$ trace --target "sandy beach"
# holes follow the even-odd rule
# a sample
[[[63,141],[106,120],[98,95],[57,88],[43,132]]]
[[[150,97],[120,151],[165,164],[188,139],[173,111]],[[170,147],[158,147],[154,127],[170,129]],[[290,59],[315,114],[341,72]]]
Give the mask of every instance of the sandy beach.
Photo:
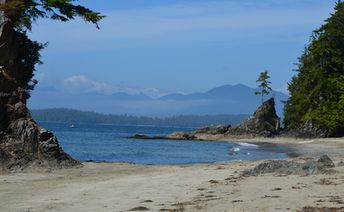
[[[343,159],[344,139],[320,139],[314,140],[268,139],[241,140],[237,142],[264,142],[281,143],[294,146],[302,155],[291,160],[303,161],[310,157],[318,158],[323,154],[329,155],[336,165],[334,174],[327,174],[303,176],[293,175],[266,174],[246,177],[241,176],[241,172],[263,162],[264,161],[240,161],[210,164],[176,165],[140,165],[121,163],[84,163],[82,168],[40,171],[36,170],[28,170],[23,173],[1,173],[0,178],[0,211],[149,211],[272,211],[296,211],[309,206],[320,208],[325,207],[338,208],[334,211],[344,211],[339,208],[344,207],[344,166],[337,166]]]

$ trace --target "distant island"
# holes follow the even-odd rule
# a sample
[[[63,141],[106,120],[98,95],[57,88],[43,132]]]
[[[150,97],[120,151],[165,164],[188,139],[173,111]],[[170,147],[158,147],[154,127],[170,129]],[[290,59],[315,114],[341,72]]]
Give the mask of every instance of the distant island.
[[[126,125],[149,125],[160,126],[183,127],[200,127],[212,125],[237,125],[247,118],[251,115],[245,114],[241,114],[235,115],[231,114],[225,115],[181,115],[164,118],[157,118],[141,116],[121,115],[107,114],[103,114],[95,112],[89,111],[83,111],[71,109],[61,108],[57,108],[53,109],[49,109],[33,110],[31,112],[34,119],[40,122],[48,122],[71,123],[92,123],[103,124]]]

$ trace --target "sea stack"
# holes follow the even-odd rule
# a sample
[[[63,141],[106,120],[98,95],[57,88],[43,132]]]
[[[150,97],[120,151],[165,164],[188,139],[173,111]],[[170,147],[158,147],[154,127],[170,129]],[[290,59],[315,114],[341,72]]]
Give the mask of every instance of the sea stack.
[[[226,136],[231,136],[246,137],[244,138],[251,137],[272,137],[278,135],[280,131],[280,118],[277,116],[275,108],[275,102],[274,98],[270,98],[270,99],[264,102],[255,112],[252,116],[239,125],[231,128],[226,132]]]

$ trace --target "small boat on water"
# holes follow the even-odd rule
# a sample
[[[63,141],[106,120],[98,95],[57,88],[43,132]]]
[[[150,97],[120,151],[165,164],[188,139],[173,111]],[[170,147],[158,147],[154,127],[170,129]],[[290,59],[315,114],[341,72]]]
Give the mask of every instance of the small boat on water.
[[[77,127],[73,124],[72,124],[68,127],[72,128],[76,128]]]

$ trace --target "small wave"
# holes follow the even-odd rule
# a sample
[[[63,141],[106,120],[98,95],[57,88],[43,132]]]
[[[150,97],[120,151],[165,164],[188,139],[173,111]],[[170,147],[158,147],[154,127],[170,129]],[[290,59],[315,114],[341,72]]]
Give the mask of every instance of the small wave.
[[[237,147],[234,147],[229,150],[232,152],[239,152],[241,149]]]
[[[248,147],[259,147],[259,145],[252,144],[248,143],[238,143],[238,145]]]
[[[241,148],[236,147],[232,148],[232,151],[235,152],[239,152],[241,150],[239,149]]]
[[[237,155],[240,150],[240,148],[236,147],[234,147],[230,149],[228,153],[230,155]]]

